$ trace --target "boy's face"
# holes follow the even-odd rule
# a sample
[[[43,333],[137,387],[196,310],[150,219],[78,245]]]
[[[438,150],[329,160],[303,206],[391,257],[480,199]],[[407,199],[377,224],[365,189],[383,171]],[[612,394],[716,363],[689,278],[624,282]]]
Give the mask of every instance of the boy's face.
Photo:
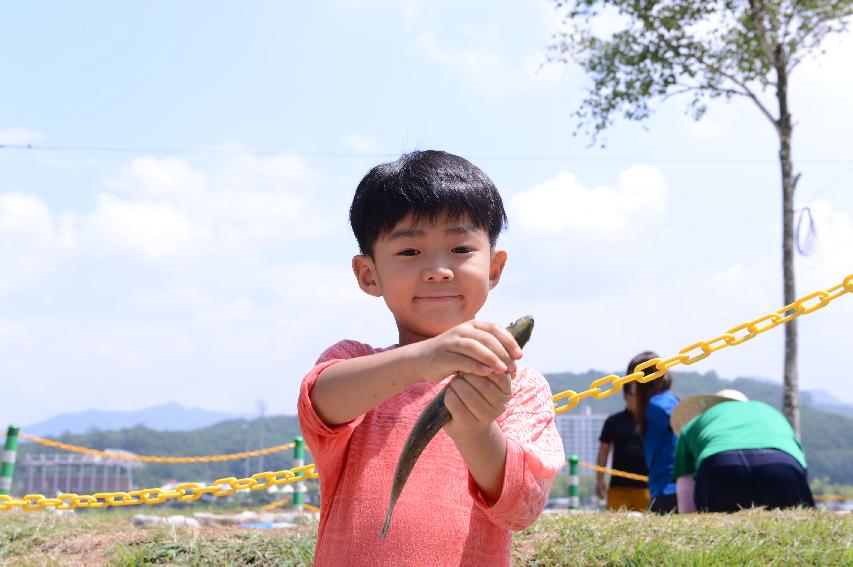
[[[451,220],[441,217],[433,223],[423,220],[415,224],[410,214],[375,242],[373,256],[356,256],[353,260],[353,268],[361,289],[372,295],[383,298],[396,319],[402,345],[435,336],[463,322],[473,319],[484,304],[489,292],[498,282],[506,260],[506,251],[491,250],[488,235],[483,229],[475,228],[467,217]]]

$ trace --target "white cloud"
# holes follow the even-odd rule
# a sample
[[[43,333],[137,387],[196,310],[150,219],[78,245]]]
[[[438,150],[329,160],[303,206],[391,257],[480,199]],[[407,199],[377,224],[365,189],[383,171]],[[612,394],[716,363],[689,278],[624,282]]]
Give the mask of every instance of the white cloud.
[[[361,153],[376,153],[380,151],[381,147],[380,143],[372,137],[358,134],[350,134],[344,138],[343,142],[346,147],[353,151]]]
[[[846,96],[841,91],[853,84],[853,79],[849,73],[849,63],[853,53],[853,42],[848,34],[836,34],[825,39],[820,49],[811,56],[805,59],[792,75],[792,88],[810,93],[819,92],[823,96],[835,94],[840,98],[846,100]]]
[[[309,367],[340,331],[355,337],[365,318],[357,311],[364,302],[350,272],[348,253],[327,266],[324,239],[335,234],[352,240],[346,228],[346,202],[328,188],[325,177],[299,157],[286,154],[260,156],[238,152],[212,161],[146,157],[130,160],[106,184],[90,209],[70,214],[39,196],[0,192],[0,310],[14,302],[22,313],[0,319],[0,360],[16,359],[4,367],[5,375],[22,384],[13,396],[43,395],[44,384],[73,381],[76,388],[56,406],[22,411],[20,420],[60,411],[63,404],[82,407],[91,391],[113,391],[112,409],[146,406],[129,392],[115,391],[115,375],[121,375],[124,383],[144,383],[168,397],[187,395],[175,382],[210,381],[227,385],[199,396],[197,404],[234,410],[236,378],[250,378],[259,389],[295,391],[296,373]],[[97,299],[92,286],[116,291],[107,309]],[[274,411],[293,413],[291,397],[278,398]],[[310,247],[295,247],[299,241],[310,241]]]
[[[301,157],[286,153],[281,153],[270,156],[256,156],[243,146],[233,145],[227,147],[248,150],[226,159],[218,170],[214,170],[212,184],[214,190],[231,190],[245,192],[262,192],[303,194],[316,192],[322,176],[316,171]]]
[[[106,184],[112,190],[98,194],[94,210],[73,212],[52,209],[40,196],[0,192],[0,260],[8,277],[0,278],[0,297],[35,287],[63,265],[73,268],[80,260],[148,262],[160,267],[185,265],[189,259],[216,272],[218,262],[262,263],[268,255],[278,253],[294,242],[328,233],[341,223],[332,217],[337,211],[344,220],[345,212],[323,202],[318,190],[323,178],[299,157],[284,154],[262,157],[237,153],[220,161],[212,168],[202,169],[188,161],[170,157],[165,158],[141,157],[133,160]]]
[[[63,260],[65,253],[73,246],[75,239],[74,227],[76,220],[73,214],[53,215],[44,201],[39,196],[16,193],[0,193],[0,263],[3,275],[0,279],[0,300],[7,294],[17,290],[25,290],[53,272],[57,264]]]
[[[156,260],[167,258],[187,249],[198,239],[206,234],[204,230],[196,226],[185,216],[165,202],[134,202],[125,200],[106,194],[100,194],[98,198],[98,208],[86,221],[87,236],[94,239],[93,246],[124,247],[141,251],[147,259]]]
[[[348,8],[361,9],[368,7],[378,7],[386,10],[388,5],[397,8],[402,6],[403,10],[402,17],[404,28],[410,31],[422,17],[424,0],[337,0],[335,2]]]
[[[128,208],[135,208],[132,217],[141,221],[147,216],[157,215],[162,226],[145,230],[139,222],[124,241],[147,242],[146,253],[151,258],[163,256],[169,246],[172,252],[185,247],[195,247],[194,253],[215,255],[240,254],[262,254],[264,250],[279,248],[289,242],[318,235],[329,229],[328,209],[323,206],[317,189],[323,182],[322,176],[311,168],[302,158],[287,154],[259,157],[239,145],[220,146],[235,152],[211,169],[200,170],[188,161],[174,158],[139,158],[132,161],[111,183],[113,187],[127,194],[129,198],[124,207],[117,207],[117,202],[107,202],[113,215],[130,215]],[[160,234],[171,236],[160,239]]]
[[[525,55],[509,60],[496,49],[471,49],[443,46],[428,33],[422,33],[419,38],[419,46],[430,59],[449,69],[464,80],[472,88],[484,96],[494,97],[531,89],[535,86],[553,82],[563,76],[564,66],[542,66],[545,60],[544,52]],[[500,45],[499,39],[493,42]]]
[[[559,174],[554,178],[515,196],[511,203],[513,217],[518,219],[525,230],[538,233],[589,232],[614,236],[620,234],[632,219],[649,220],[658,217],[664,207],[666,189],[663,176],[657,169],[647,166],[632,166],[621,173],[616,187],[603,187],[587,188],[573,174],[565,172]]]
[[[42,133],[33,130],[22,128],[13,128],[1,131],[0,132],[0,145],[23,145],[30,144],[39,140],[42,138]]]
[[[39,244],[48,244],[53,240],[54,236],[53,218],[46,204],[40,197],[33,195],[26,195],[18,193],[5,193],[0,195],[0,233],[4,233],[6,237],[15,236],[31,240]]]
[[[712,111],[709,111],[701,120],[686,119],[684,123],[689,132],[696,138],[700,140],[716,139],[720,139],[731,134],[734,122],[731,119],[730,105],[725,105],[726,110],[722,109],[722,104]]]
[[[403,20],[405,29],[412,30],[417,22],[422,18],[423,10],[424,0],[405,0],[404,4],[405,6]]]
[[[112,188],[136,197],[156,197],[181,198],[188,195],[192,198],[198,198],[206,183],[205,174],[192,168],[190,164],[183,160],[171,157],[161,159],[150,157],[140,157],[132,160],[130,164],[123,170],[118,178],[109,182]]]

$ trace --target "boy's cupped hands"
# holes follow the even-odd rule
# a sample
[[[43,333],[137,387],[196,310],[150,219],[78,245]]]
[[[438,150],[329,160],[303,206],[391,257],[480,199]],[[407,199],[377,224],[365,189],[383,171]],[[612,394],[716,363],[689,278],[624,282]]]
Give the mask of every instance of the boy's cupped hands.
[[[453,438],[464,436],[475,436],[487,430],[493,421],[504,412],[512,392],[511,380],[517,370],[515,361],[522,357],[522,351],[514,338],[505,327],[492,323],[473,320],[456,326],[433,338],[417,343],[416,366],[418,375],[423,379],[436,382],[456,373],[445,396],[445,404],[453,419],[446,427],[447,433]]]
[[[513,336],[505,328],[493,323],[472,320],[460,324],[439,335],[412,345],[414,349],[414,369],[419,379],[437,382],[454,373],[470,374],[485,377],[507,373],[514,377],[516,370],[515,361],[522,357],[522,351]]]

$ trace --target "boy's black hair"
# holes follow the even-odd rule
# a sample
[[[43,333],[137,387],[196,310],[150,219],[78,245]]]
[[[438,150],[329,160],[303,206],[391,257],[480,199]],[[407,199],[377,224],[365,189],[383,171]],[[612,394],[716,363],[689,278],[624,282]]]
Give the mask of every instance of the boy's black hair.
[[[487,231],[492,248],[496,244],[499,233],[508,223],[502,200],[493,182],[477,167],[463,158],[443,151],[425,150],[405,154],[395,161],[375,166],[366,174],[357,187],[350,209],[350,222],[362,255],[372,255],[375,242],[409,214],[413,214],[415,222],[425,219],[431,222],[446,214],[451,220],[468,216],[476,227]]]

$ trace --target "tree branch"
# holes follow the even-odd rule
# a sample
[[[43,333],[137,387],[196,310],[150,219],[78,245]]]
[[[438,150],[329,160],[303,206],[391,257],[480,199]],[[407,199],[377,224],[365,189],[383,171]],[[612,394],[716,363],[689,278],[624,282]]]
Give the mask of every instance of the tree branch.
[[[762,0],[749,0],[750,8],[751,18],[755,27],[759,43],[768,61],[772,66],[776,67],[776,58],[775,51],[777,47],[775,38],[770,38],[761,16],[762,12],[766,13],[766,9]]]
[[[825,35],[833,31],[842,31],[847,29],[847,25],[843,19],[853,14],[853,9],[848,8],[847,14],[837,14],[825,13],[810,24],[809,29],[810,33],[805,33],[801,35],[796,35],[796,43],[798,47],[798,52],[803,50],[799,48],[805,47],[806,51],[802,56],[797,57],[792,54],[789,60],[785,71],[789,74],[808,54],[808,53],[822,41],[822,37],[817,37],[811,45],[807,44],[807,39],[814,35]],[[840,21],[839,27],[833,30],[831,24],[835,21]],[[823,33],[817,29],[824,25],[830,26]]]
[[[736,93],[746,97],[753,101],[753,102],[778,131],[779,127],[778,121],[770,112],[767,108],[747,85],[729,73],[701,59],[697,59],[698,63],[705,66],[709,70],[729,80],[741,88],[742,92],[734,91]]]
[[[777,120],[749,87],[744,82],[739,80],[735,76],[708,62],[702,57],[694,53],[690,53],[686,56],[713,73],[715,73],[729,80],[742,89],[743,91],[729,90],[728,94],[735,94],[746,97],[751,100],[778,131],[779,125]],[[664,45],[671,53],[679,53],[679,49],[671,42],[667,36],[659,31],[655,33],[657,40]],[[712,87],[709,85],[706,90],[714,90],[726,94],[728,90]],[[750,0],[750,5],[754,6],[756,2],[760,2],[763,0]],[[759,34],[760,39],[766,44],[767,38]],[[768,61],[773,65],[773,58]],[[660,26],[653,29],[661,30]],[[763,28],[763,22],[761,22],[762,30]],[[770,45],[765,45],[768,49]],[[762,45],[762,49],[766,48]]]

